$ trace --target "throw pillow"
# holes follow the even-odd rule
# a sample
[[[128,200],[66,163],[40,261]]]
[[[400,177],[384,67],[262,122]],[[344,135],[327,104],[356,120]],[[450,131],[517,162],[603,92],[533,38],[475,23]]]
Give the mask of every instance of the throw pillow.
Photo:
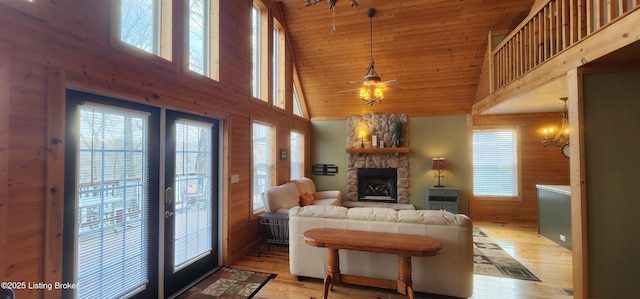
[[[314,199],[313,195],[309,194],[310,193],[306,193],[304,194],[299,196],[300,200],[300,205],[302,206],[313,205],[315,199]]]

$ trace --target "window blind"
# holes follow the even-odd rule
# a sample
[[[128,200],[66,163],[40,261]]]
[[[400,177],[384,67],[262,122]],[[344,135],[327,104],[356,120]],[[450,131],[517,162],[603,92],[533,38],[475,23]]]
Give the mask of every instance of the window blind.
[[[80,287],[76,296],[80,298],[120,298],[145,288],[148,282],[148,241],[149,237],[148,216],[149,199],[148,192],[148,113],[86,103],[80,106],[79,132],[77,160],[78,169],[77,181],[78,191],[76,195],[76,266],[74,278]]]
[[[271,145],[271,126],[253,122],[253,142],[252,146],[253,156],[253,211],[255,212],[265,207],[264,206],[261,196],[262,193],[268,189],[271,185],[270,181],[272,168]]]
[[[514,128],[505,128],[503,129],[485,129],[473,131],[473,191],[476,196],[518,196],[518,174],[517,133]]]
[[[176,205],[174,247],[174,272],[196,262],[199,258],[213,251],[212,242],[212,192],[211,188],[212,172],[212,124],[189,120],[179,119],[176,124],[175,183],[176,190],[174,201]]]

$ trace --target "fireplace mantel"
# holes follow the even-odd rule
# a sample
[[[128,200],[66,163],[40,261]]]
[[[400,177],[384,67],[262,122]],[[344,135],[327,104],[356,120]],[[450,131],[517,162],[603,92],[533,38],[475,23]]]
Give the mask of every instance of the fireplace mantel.
[[[359,155],[360,154],[382,154],[391,153],[396,155],[396,156],[402,153],[409,153],[409,150],[410,151],[408,147],[391,147],[389,148],[347,148],[346,151],[347,153]]]

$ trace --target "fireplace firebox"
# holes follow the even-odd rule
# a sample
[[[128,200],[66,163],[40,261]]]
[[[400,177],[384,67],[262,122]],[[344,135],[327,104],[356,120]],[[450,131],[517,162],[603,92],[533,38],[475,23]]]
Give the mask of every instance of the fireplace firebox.
[[[369,201],[382,202],[397,203],[397,168],[357,168],[358,186],[358,201]]]

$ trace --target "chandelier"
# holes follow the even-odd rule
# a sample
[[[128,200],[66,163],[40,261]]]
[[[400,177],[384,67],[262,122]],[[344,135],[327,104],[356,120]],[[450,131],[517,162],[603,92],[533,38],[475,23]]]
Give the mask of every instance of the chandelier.
[[[365,104],[371,106],[375,103],[380,103],[384,97],[382,87],[378,85],[380,78],[375,71],[373,67],[373,61],[371,61],[370,67],[368,72],[365,78],[364,85],[360,91],[360,97]],[[378,79],[368,79],[373,77]]]
[[[562,113],[562,120],[561,125],[559,130],[557,131],[552,127],[543,129],[542,147],[549,145],[562,146],[569,144],[569,127],[568,123],[567,96],[559,99],[564,101],[564,109]]]

